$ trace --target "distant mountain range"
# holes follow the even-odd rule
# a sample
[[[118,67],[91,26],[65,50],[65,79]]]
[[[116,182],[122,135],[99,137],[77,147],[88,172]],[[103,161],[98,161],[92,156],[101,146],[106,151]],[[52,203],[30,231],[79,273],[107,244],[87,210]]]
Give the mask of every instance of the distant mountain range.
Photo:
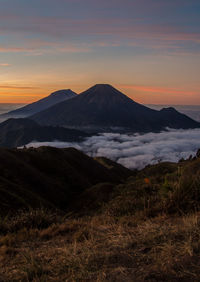
[[[26,118],[13,119],[11,118],[0,124],[0,147],[17,147],[25,145],[33,141],[44,142],[53,141],[57,140],[65,142],[76,142],[81,141],[84,137],[88,137],[90,135],[88,134],[74,129],[70,129],[59,127],[45,126],[41,126],[34,121]]]
[[[67,90],[61,90],[54,92],[48,96],[33,103],[27,105],[18,109],[11,111],[5,114],[1,115],[1,117],[27,117],[31,115],[35,114],[48,108],[56,104],[67,100],[76,96],[77,94],[71,90],[69,89],[65,89]]]
[[[29,117],[32,119],[43,125],[56,125],[81,129],[84,130],[107,131],[119,131],[119,130],[135,132],[144,132],[159,131],[164,129],[167,127],[179,129],[180,128],[187,129],[200,127],[200,123],[197,122],[185,115],[180,113],[173,108],[168,108],[157,111],[137,103],[113,87],[107,84],[97,84],[86,91],[69,100],[61,102],[45,110],[31,116]]]
[[[70,90],[62,90],[54,92],[51,95],[36,102],[6,114],[3,116],[28,116],[28,118],[9,119],[0,124],[0,147],[19,147],[34,141],[38,141],[42,142],[55,140],[69,142],[76,142],[82,140],[83,138],[91,135],[91,133],[116,131],[117,132],[154,132],[163,130],[167,127],[171,128],[180,129],[196,128],[200,127],[200,123],[177,111],[171,107],[162,109],[158,111],[137,103],[110,85],[104,84],[97,84],[86,91],[78,95]]]

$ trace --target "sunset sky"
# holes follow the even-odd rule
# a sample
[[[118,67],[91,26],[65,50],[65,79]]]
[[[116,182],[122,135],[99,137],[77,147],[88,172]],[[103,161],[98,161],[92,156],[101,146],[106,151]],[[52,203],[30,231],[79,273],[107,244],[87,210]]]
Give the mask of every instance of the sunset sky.
[[[200,104],[200,0],[194,0],[45,0],[0,0],[0,103],[7,102],[28,103],[39,99],[58,89],[70,88],[78,93],[97,83],[107,83],[111,84],[138,102],[152,104]]]

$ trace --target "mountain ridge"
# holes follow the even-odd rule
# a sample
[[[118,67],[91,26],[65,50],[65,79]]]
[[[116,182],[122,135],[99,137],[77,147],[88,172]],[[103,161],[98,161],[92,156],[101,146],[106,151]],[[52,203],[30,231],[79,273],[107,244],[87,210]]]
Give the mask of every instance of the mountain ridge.
[[[57,125],[77,128],[90,129],[102,131],[111,130],[114,128],[123,130],[123,129],[135,132],[141,132],[158,131],[163,130],[167,127],[180,128],[193,128],[200,127],[200,123],[199,123],[184,115],[176,111],[176,118],[178,118],[178,122],[174,121],[171,118],[172,110],[167,110],[157,111],[149,108],[134,101],[110,85],[106,84],[96,84],[73,99],[59,103],[37,114],[30,116],[30,118],[44,125]]]
[[[26,118],[17,118],[19,119],[10,118],[0,124],[0,147],[12,148],[17,147],[23,146],[29,143],[34,141],[41,142],[51,142],[57,140],[61,142],[78,142],[84,140],[82,139],[91,136],[84,132],[74,129],[63,128],[58,126],[54,127],[55,126],[41,126],[36,122],[30,119]]]
[[[126,178],[132,174],[130,170],[117,164],[112,163],[113,170],[106,167],[106,166],[94,159],[73,148],[61,149],[43,146],[38,148],[8,149],[0,148],[0,194],[1,198],[0,205],[0,216],[11,211],[15,212],[19,209],[24,209],[44,207],[67,210],[72,199],[91,186],[101,182],[106,182],[117,183]]]
[[[72,98],[76,96],[77,94],[70,89],[62,89],[64,90],[59,90],[52,93],[46,97],[17,109],[1,115],[0,117],[27,117],[37,113],[46,109],[58,103]]]

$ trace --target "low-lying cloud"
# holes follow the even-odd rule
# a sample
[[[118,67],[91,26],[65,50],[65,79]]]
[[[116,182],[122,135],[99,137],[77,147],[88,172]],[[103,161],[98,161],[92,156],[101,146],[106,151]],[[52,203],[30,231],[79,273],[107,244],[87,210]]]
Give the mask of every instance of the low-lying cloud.
[[[141,169],[150,164],[154,164],[163,161],[177,162],[182,158],[187,158],[191,155],[194,156],[200,147],[200,129],[191,130],[171,130],[159,133],[135,134],[130,135],[117,133],[106,133],[99,135],[90,137],[79,143],[71,143],[55,141],[56,142],[33,142],[28,144],[27,147],[51,146],[61,148],[74,147],[84,152],[90,156],[103,156],[113,160],[131,169]]]

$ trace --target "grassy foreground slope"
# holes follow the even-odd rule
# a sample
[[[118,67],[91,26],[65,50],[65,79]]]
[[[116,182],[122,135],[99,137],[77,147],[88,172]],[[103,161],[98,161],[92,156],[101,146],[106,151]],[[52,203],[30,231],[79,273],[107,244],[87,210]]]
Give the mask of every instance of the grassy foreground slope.
[[[106,168],[111,176],[120,177],[114,182],[113,178],[102,179],[97,175],[90,181],[90,185],[83,187],[68,205],[68,215],[53,208],[32,209],[28,211],[14,213],[11,217],[2,217],[0,225],[0,276],[3,281],[200,281],[200,181],[200,159],[196,158],[174,164],[175,163],[162,163],[147,167],[141,171],[134,171],[130,176],[127,170],[103,158],[97,158],[93,164],[100,164],[98,169]],[[76,162],[75,153],[73,157],[69,148],[70,163],[82,170],[82,174],[87,175],[87,168],[89,171],[88,178],[93,176],[90,171],[91,167],[80,166],[80,160]],[[39,149],[41,161],[46,151],[52,149],[46,148]],[[77,157],[83,154],[75,150]],[[59,150],[55,149],[57,155]]]

